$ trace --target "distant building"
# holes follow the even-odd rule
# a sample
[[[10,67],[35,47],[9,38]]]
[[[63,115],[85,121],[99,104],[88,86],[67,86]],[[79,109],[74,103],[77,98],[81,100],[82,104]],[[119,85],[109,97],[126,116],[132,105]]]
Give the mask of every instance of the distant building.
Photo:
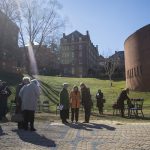
[[[101,55],[99,55],[98,60],[98,66],[100,67],[104,67],[105,63],[105,58]]]
[[[18,48],[18,35],[19,29],[17,25],[8,18],[5,14],[0,11],[0,70],[6,71],[9,72],[17,72],[20,61],[19,63],[19,56],[17,54],[19,53]]]
[[[63,37],[60,42],[60,61],[62,70],[62,74],[68,76],[84,77],[91,76],[94,72],[96,68],[97,67],[99,54],[98,53],[98,46],[94,46],[90,39],[90,36],[88,31],[87,30],[86,35],[84,35],[77,31],[75,31],[68,35],[63,34]]]
[[[115,55],[114,53],[111,57],[110,55],[110,60],[111,58],[116,60],[117,62],[117,67],[116,68],[113,76],[115,77],[113,78],[125,78],[125,62],[124,55],[124,51],[115,51]]]
[[[101,55],[99,55],[98,60],[97,66],[96,77],[99,78],[105,78],[106,74],[105,76],[105,67],[104,69],[105,65],[105,58]]]
[[[144,91],[150,91],[150,51],[150,25],[148,25],[138,30],[127,38],[124,44],[125,50],[125,59],[126,77],[126,86],[131,89],[133,90]]]
[[[39,49],[39,45],[33,45],[33,49],[34,55],[36,62],[38,70],[38,71],[40,74],[49,75],[59,74],[60,72],[60,64],[58,58],[58,54],[59,56],[57,49],[56,51],[56,47],[52,46],[48,47],[46,45],[42,45]],[[25,49],[27,53],[27,50],[28,48],[21,47],[20,50],[21,51],[23,55],[21,56],[23,57],[22,60],[23,60],[22,62],[23,64],[21,65],[27,66],[24,64],[28,64],[29,57],[27,60],[25,53]]]

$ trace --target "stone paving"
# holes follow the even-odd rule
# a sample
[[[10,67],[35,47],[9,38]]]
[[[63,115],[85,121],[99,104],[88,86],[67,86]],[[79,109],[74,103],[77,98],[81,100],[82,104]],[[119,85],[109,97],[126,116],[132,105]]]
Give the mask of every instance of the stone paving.
[[[72,124],[64,125],[58,122],[48,122],[41,123],[43,122],[36,122],[35,125],[37,131],[33,132],[21,130],[17,130],[17,127],[15,123],[7,122],[9,123],[0,123],[0,150],[150,150],[150,123],[138,123],[140,124],[132,123],[127,123],[123,124],[115,122],[107,121],[90,121],[93,123],[85,124],[80,123],[78,124]]]

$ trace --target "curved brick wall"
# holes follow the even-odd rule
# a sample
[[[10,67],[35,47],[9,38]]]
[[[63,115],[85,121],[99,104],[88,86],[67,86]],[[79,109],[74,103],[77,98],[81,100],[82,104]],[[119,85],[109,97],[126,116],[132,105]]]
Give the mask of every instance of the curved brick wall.
[[[150,25],[148,25],[140,29],[127,38],[124,44],[125,50],[125,60],[126,78],[126,87],[130,88],[131,90],[146,91],[150,91]]]

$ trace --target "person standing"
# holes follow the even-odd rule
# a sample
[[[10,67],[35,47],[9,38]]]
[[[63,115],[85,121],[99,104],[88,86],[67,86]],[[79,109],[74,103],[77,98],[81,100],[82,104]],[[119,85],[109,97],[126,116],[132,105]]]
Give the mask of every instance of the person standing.
[[[70,94],[70,99],[71,113],[71,119],[72,123],[74,120],[74,116],[75,118],[76,124],[78,121],[79,114],[80,100],[81,102],[80,98],[81,100],[80,95],[80,91],[78,90],[78,86],[74,86],[73,89]]]
[[[15,99],[16,107],[15,113],[18,114],[18,113],[22,113],[21,106],[22,102],[20,97],[19,94],[20,91],[23,86],[30,83],[30,78],[28,77],[23,77],[22,82],[22,83],[17,86],[16,91]],[[18,129],[22,129],[23,127],[23,122],[18,122]]]
[[[8,98],[11,94],[11,92],[6,83],[7,82],[3,82],[1,79],[0,81],[0,121],[5,121],[9,119],[6,118],[7,110],[7,102]]]
[[[36,131],[36,129],[34,127],[34,119],[35,111],[37,107],[37,101],[40,95],[40,90],[39,83],[36,79],[32,79],[30,84],[24,85],[22,89],[20,90],[19,95],[21,98],[22,102],[22,106],[21,108],[23,112],[24,122],[24,129],[27,130],[28,130],[28,123],[30,123],[30,130],[32,131]]]
[[[63,124],[64,123],[68,123],[67,120],[68,118],[69,120],[69,94],[67,89],[68,87],[68,83],[64,83],[63,86],[63,88],[61,92],[60,93],[60,108],[61,106],[60,111],[60,116]]]
[[[82,101],[81,99],[82,102],[81,102],[84,108],[85,114],[85,121],[82,123],[89,123],[89,121],[91,113],[91,109],[93,104],[91,98],[90,89],[86,87],[87,86],[83,83],[80,84],[81,90],[81,95],[82,99],[81,97]]]
[[[127,103],[130,108],[131,102],[129,96],[128,98],[129,91],[128,87],[127,89],[121,91],[121,94],[120,92],[119,96],[117,100],[117,104],[121,113],[121,116],[124,117],[124,101],[127,100]]]
[[[103,94],[100,89],[99,89],[96,95],[97,105],[99,112],[99,114],[103,114],[103,110],[104,104]]]

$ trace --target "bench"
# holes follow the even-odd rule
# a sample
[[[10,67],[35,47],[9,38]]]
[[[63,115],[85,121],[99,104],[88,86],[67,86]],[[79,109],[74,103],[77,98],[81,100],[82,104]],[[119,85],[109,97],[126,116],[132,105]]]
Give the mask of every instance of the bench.
[[[42,107],[42,111],[46,112],[50,112],[50,105],[48,100],[44,101],[43,102]]]
[[[130,119],[132,116],[137,117],[141,117],[139,116],[140,114],[142,118],[144,118],[143,107],[144,99],[142,98],[133,98],[132,97],[131,102],[133,105],[133,107],[132,108],[128,108],[129,115]]]
[[[113,116],[116,115],[120,114],[120,110],[117,104],[118,103],[114,103],[112,106],[113,110]]]
[[[10,113],[14,113],[16,109],[16,102],[13,100],[11,100],[10,103]]]

